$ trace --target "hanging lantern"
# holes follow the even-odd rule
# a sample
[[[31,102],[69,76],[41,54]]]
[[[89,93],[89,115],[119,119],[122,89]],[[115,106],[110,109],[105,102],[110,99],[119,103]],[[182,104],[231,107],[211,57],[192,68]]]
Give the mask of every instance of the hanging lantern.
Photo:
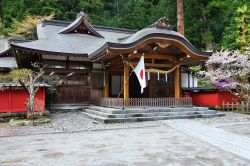
[[[148,80],[150,80],[150,74],[151,73],[147,72]]]
[[[159,82],[159,76],[160,78],[159,73],[159,71],[157,74],[158,80]]]
[[[165,77],[166,83],[168,80],[168,76],[166,72]]]

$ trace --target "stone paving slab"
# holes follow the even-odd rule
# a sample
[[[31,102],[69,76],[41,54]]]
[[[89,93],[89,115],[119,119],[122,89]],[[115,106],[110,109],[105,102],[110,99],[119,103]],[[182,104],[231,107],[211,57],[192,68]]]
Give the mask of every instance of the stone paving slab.
[[[69,134],[54,134],[40,135],[20,136],[4,138],[0,138],[0,145],[1,149],[0,154],[0,165],[8,166],[9,165],[20,165],[25,166],[32,165],[41,166],[46,165],[50,166],[65,165],[98,165],[110,166],[123,165],[149,166],[156,165],[162,165],[177,166],[190,165],[194,166],[199,165],[205,166],[236,165],[249,165],[250,161],[206,143],[193,138],[174,129],[163,125],[156,127],[151,127],[136,129],[123,129],[100,131],[94,131]]]
[[[191,121],[187,122],[181,121],[165,121],[163,123],[171,127],[188,135],[210,144],[226,151],[233,153],[242,157],[250,160],[250,138],[244,136],[229,132],[225,131],[221,129],[206,125],[197,122]]]

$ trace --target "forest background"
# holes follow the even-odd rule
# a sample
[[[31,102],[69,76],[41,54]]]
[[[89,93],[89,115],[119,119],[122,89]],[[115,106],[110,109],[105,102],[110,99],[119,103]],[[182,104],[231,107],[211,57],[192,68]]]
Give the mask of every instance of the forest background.
[[[168,18],[172,24],[175,30],[177,25],[176,0],[0,0],[0,36],[7,36],[12,33],[13,26],[13,22],[22,20],[29,15],[32,16],[45,16],[54,13],[54,19],[67,21],[71,21],[75,19],[77,13],[82,10],[86,13],[91,23],[95,25],[99,25],[124,28],[133,29],[141,29],[163,17]],[[195,46],[204,50],[214,50],[227,49],[232,50],[241,49],[241,47],[249,46],[250,36],[250,0],[184,0],[184,13],[185,37]]]

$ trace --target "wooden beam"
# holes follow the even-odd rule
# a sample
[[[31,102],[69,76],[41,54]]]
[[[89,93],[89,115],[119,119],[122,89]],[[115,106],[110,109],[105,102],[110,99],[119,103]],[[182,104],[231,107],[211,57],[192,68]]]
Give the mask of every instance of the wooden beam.
[[[129,66],[125,64],[124,65],[124,99],[128,99],[129,97]]]
[[[104,73],[104,93],[103,91],[104,95],[102,96],[106,97],[109,97],[109,71],[106,70]]]
[[[155,54],[150,54],[144,53],[146,54],[138,53],[132,53],[134,54],[129,54],[129,58],[140,58],[143,54],[144,56],[144,58],[147,59],[158,59],[165,60],[169,60],[171,59],[173,61],[179,60],[178,59],[176,56],[172,55]]]
[[[168,68],[176,66],[173,64],[165,64],[151,63],[145,63],[145,66],[148,67],[159,67],[164,68],[162,67]],[[132,65],[136,65],[139,63],[137,62],[131,62]]]
[[[175,76],[174,80],[175,84],[175,98],[178,99],[180,98],[180,92],[181,94],[180,89],[180,67],[178,66],[175,70]]]
[[[65,69],[55,68],[45,68],[44,70],[46,74],[51,74],[49,73],[54,72],[56,74],[65,74],[65,75],[73,72],[77,74],[79,74],[90,73],[91,71],[91,69],[67,69],[63,68]]]

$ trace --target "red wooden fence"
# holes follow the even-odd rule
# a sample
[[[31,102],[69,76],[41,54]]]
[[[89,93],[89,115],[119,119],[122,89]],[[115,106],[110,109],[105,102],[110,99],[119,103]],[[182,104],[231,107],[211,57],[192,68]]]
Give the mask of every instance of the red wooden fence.
[[[193,101],[193,105],[198,106],[221,106],[223,105],[223,101],[231,103],[237,101],[237,98],[229,92],[222,91],[218,91],[216,92],[206,92],[192,93],[191,96]]]
[[[9,88],[1,90],[0,91],[0,112],[26,112],[27,110],[25,104],[27,102],[28,96],[27,92],[26,92],[20,87],[9,87]],[[34,107],[36,112],[41,112],[45,111],[45,87],[40,87],[40,88],[35,97],[35,103]]]

